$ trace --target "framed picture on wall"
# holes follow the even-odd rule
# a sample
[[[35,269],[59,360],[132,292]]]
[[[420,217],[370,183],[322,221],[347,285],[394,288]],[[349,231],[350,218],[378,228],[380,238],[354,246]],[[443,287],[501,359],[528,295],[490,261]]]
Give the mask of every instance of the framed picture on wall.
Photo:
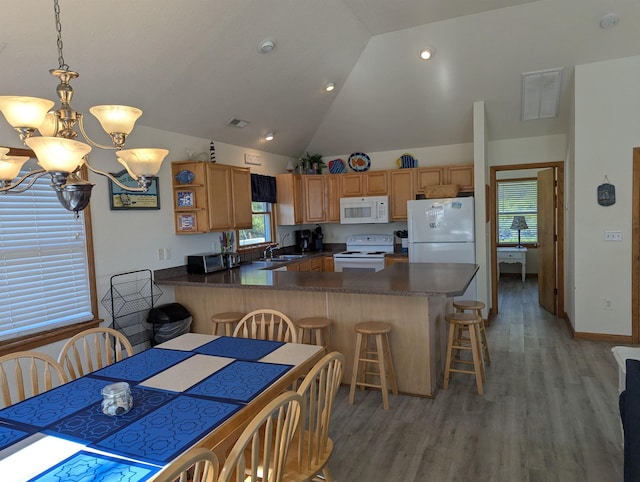
[[[134,192],[123,189],[112,181],[109,181],[110,210],[131,210],[160,209],[160,202],[158,184],[158,177],[152,177],[149,189],[145,192]],[[126,186],[133,187],[138,187],[137,181],[130,176],[125,169],[117,173],[111,173],[117,180]]]

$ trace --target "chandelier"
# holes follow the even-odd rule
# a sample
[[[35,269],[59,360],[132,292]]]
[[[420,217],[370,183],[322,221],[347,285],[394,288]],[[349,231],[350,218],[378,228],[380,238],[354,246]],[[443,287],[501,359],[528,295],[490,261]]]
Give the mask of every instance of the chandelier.
[[[147,148],[123,149],[127,137],[131,132],[137,119],[142,115],[142,111],[134,107],[115,105],[103,105],[91,107],[89,111],[99,122],[103,130],[111,137],[112,145],[102,145],[91,140],[85,131],[82,114],[74,110],[70,105],[74,92],[70,84],[79,74],[71,70],[64,60],[60,18],[59,0],[54,0],[59,68],[50,70],[51,75],[58,78],[59,84],[56,90],[60,104],[57,109],[51,110],[56,103],[46,99],[16,96],[0,96],[0,110],[9,124],[17,131],[22,142],[34,152],[40,168],[19,176],[20,170],[29,157],[8,155],[9,149],[0,147],[0,194],[14,194],[26,191],[41,177],[48,174],[51,178],[51,184],[62,206],[76,214],[88,205],[94,184],[79,177],[83,164],[92,172],[108,178],[123,190],[137,192],[146,192],[169,151],[165,149]],[[110,174],[93,168],[87,160],[92,147],[115,150],[117,159],[137,183],[137,187],[127,186]],[[77,140],[76,126],[86,143]]]

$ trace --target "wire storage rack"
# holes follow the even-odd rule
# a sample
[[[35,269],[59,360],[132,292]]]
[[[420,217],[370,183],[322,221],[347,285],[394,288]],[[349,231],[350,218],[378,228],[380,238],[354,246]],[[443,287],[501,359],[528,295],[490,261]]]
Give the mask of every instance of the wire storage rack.
[[[126,335],[133,346],[145,344],[145,349],[150,342],[150,335],[143,323],[146,312],[155,306],[163,291],[154,283],[152,276],[152,270],[144,269],[112,275],[110,279],[110,288],[100,301],[112,317],[112,327]]]

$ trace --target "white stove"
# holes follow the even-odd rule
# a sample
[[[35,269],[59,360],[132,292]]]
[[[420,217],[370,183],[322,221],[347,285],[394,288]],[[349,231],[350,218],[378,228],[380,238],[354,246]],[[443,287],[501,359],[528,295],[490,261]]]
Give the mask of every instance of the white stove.
[[[394,239],[393,235],[374,234],[366,234],[364,235],[351,235],[346,238],[346,251],[334,254],[334,272],[359,271],[379,271],[384,269],[385,261],[385,255],[394,251]]]

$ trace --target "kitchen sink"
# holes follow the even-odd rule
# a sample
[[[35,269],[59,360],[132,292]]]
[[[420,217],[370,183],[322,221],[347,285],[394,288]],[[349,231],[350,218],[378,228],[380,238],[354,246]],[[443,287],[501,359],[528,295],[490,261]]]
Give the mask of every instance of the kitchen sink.
[[[307,256],[303,254],[283,254],[285,255],[281,255],[275,256],[272,258],[275,260],[292,260],[304,258]]]
[[[286,254],[284,255],[279,255],[272,258],[261,258],[257,260],[253,260],[252,263],[257,264],[265,265],[267,266],[271,266],[275,264],[299,259],[307,257],[304,255]]]

